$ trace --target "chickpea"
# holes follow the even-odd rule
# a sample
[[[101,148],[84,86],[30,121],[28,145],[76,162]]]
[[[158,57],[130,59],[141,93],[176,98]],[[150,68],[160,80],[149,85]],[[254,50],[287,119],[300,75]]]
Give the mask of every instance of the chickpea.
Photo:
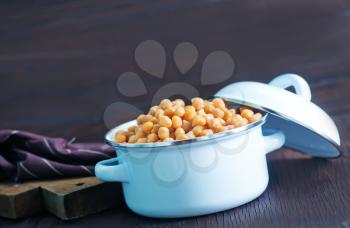
[[[193,118],[192,122],[192,126],[204,126],[206,123],[206,119],[203,117],[199,115],[197,115]]]
[[[206,136],[214,134],[213,130],[211,129],[205,129],[201,132],[201,136]]]
[[[147,138],[147,142],[153,143],[151,142],[157,142],[158,140],[158,135],[154,133],[152,133],[148,135]]]
[[[151,115],[155,115],[156,111],[160,108],[157,106],[152,106],[149,111],[150,116]]]
[[[226,125],[226,124],[225,120],[224,120],[220,118],[218,118],[221,124],[222,125]]]
[[[144,132],[148,134],[151,133],[152,130],[154,125],[153,122],[147,121],[149,122],[145,122],[142,126]]]
[[[144,130],[143,132],[143,127],[141,126],[137,126],[135,130],[135,136],[136,134],[137,138],[141,138],[145,137]]]
[[[138,116],[137,119],[137,124],[142,124],[144,120],[145,115],[143,114],[142,114]]]
[[[240,106],[239,111],[240,109],[240,113],[242,113],[243,110],[248,109],[250,109],[248,107],[244,106]]]
[[[180,106],[182,107],[177,107],[175,111],[174,115],[181,117],[183,117],[185,113],[185,111],[184,107]]]
[[[214,108],[214,110],[212,112],[213,115],[218,118],[223,118],[225,114],[223,110],[219,108]]]
[[[135,132],[136,126],[131,126],[128,128],[128,132]]]
[[[189,121],[185,120],[183,120],[182,124],[182,128],[186,131],[184,132],[189,132],[191,130],[192,126],[192,125]]]
[[[176,135],[176,140],[184,140],[188,139],[188,137],[185,133],[181,133]]]
[[[208,124],[211,129],[216,130],[222,127],[222,124],[219,118],[214,118],[208,121],[210,122]]]
[[[203,108],[204,106],[204,102],[202,98],[196,97],[191,100],[192,104],[192,105],[197,111]]]
[[[194,131],[190,131],[186,133],[186,134],[188,138],[188,139],[195,138],[195,136],[193,132]]]
[[[137,144],[142,143],[147,143],[147,138],[139,138],[136,142]]]
[[[252,117],[248,119],[249,121],[249,123],[251,123],[259,120],[262,119],[262,114],[260,113],[255,113]]]
[[[215,130],[216,133],[221,132],[227,130],[227,127],[226,126],[222,126],[216,129]]]
[[[250,122],[245,118],[241,118],[240,121],[235,124],[236,127],[241,127],[246,125]]]
[[[118,143],[122,143],[126,142],[127,138],[126,135],[122,134],[117,134],[115,137],[115,141]]]
[[[157,133],[160,127],[161,127],[160,124],[154,124],[152,129],[151,133]]]
[[[222,110],[226,109],[226,106],[224,101],[222,101],[224,100],[220,98],[216,98],[212,100],[213,105],[217,108],[220,108]]]
[[[204,105],[204,110],[207,114],[212,113],[214,108],[215,108],[213,104],[210,102],[206,102]]]
[[[228,122],[231,124],[235,126],[235,127],[239,127],[241,122],[243,121],[241,115],[237,114],[236,114],[232,116],[230,121]]]
[[[139,138],[135,135],[133,135],[129,137],[128,142],[129,143],[136,143],[136,142],[138,139]]]
[[[164,111],[164,114],[171,118],[174,114],[176,110],[176,107],[174,106],[172,106],[168,108]]]
[[[142,125],[137,125],[135,128],[135,134],[140,133],[138,132],[143,132],[143,130]]]
[[[164,139],[169,137],[169,129],[165,127],[160,127],[158,131],[158,136],[161,140],[165,140]]]
[[[192,133],[193,132],[195,136],[201,136],[203,130],[204,130],[203,126],[196,126],[192,129]]]
[[[173,116],[172,119],[172,127],[176,129],[182,127],[182,119],[178,116]]]
[[[162,109],[158,109],[155,113],[154,117],[155,116],[156,118],[160,118],[158,117],[165,115],[164,112],[164,110]]]
[[[166,109],[171,107],[172,105],[172,103],[169,99],[165,99],[161,101],[159,106],[164,110],[166,110]]]
[[[143,121],[143,122],[152,121],[153,118],[154,120],[154,116],[153,116],[149,114],[148,114],[144,116]]]
[[[233,115],[237,113],[236,109],[229,109],[229,110],[232,114]]]
[[[183,107],[185,106],[185,102],[181,99],[177,99],[172,102],[174,104],[172,105]]]
[[[208,124],[209,120],[214,118],[214,115],[212,114],[206,114],[206,115],[205,117]]]
[[[152,117],[149,121],[153,123],[153,124],[157,124],[158,123],[158,119],[156,117],[152,116]]]
[[[243,117],[243,122],[242,120],[243,126],[244,126],[248,124],[249,123],[248,119],[244,118]]]
[[[128,137],[126,138],[128,138],[133,135],[135,135],[135,132],[128,132],[126,136]]]
[[[162,126],[169,128],[172,126],[172,120],[167,116],[161,116],[159,119],[159,124]]]
[[[224,112],[224,116],[223,118],[227,123],[232,117],[233,113],[229,110],[225,110]]]
[[[144,132],[141,132],[134,134],[138,137],[136,138],[141,138],[146,137],[145,133]]]
[[[241,116],[244,118],[248,119],[253,117],[254,113],[252,110],[248,109],[244,109],[241,113]]]
[[[205,109],[201,109],[197,111],[197,114],[201,116],[205,117],[205,115],[207,115],[204,110]]]
[[[182,128],[177,128],[175,131],[175,136],[178,134],[185,134],[185,130]]]
[[[192,106],[186,106],[185,109],[184,119],[190,121],[191,121],[196,114],[195,108]]]

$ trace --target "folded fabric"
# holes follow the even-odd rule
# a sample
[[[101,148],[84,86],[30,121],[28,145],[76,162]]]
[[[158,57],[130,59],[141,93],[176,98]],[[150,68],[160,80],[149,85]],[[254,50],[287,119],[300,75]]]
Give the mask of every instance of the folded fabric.
[[[0,130],[0,180],[11,179],[15,181],[19,181],[50,178],[60,178],[78,176],[87,176],[94,175],[94,165],[99,161],[111,158],[115,156],[114,150],[108,145],[100,143],[72,143],[62,138],[51,138],[23,131],[11,130]]]

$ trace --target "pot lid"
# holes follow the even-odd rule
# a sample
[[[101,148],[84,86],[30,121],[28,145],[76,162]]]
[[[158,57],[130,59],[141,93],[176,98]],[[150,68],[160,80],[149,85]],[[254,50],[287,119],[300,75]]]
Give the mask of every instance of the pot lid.
[[[219,97],[232,102],[262,110],[269,112],[266,122],[263,127],[263,131],[268,131],[268,129],[279,129],[283,131],[286,137],[286,146],[316,157],[334,158],[340,156],[340,139],[337,127],[328,114],[315,104],[311,102],[311,94],[309,84],[301,77],[294,74],[284,74],[275,78],[268,84],[247,81],[235,83],[228,85],[217,92],[213,97]],[[289,87],[294,87],[296,94],[284,89]]]

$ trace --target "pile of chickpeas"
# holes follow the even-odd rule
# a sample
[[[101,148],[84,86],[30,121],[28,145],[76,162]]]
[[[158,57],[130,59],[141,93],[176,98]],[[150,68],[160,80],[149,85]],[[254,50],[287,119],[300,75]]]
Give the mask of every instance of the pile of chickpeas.
[[[210,101],[197,97],[191,100],[192,105],[186,105],[182,99],[177,99],[173,101],[166,99],[162,100],[158,106],[153,106],[146,115],[142,114],[137,117],[137,125],[129,127],[127,130],[120,130],[115,133],[115,140],[118,143],[145,143],[166,142],[176,140],[184,140],[208,135],[243,126],[261,119],[262,113],[255,113],[252,109],[242,106],[236,109],[227,107],[223,99],[217,98]]]

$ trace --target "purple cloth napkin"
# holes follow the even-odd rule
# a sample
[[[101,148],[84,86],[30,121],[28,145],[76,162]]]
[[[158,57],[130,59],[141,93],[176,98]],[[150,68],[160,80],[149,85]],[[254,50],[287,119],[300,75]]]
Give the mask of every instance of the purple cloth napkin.
[[[115,156],[114,150],[108,145],[100,143],[71,143],[64,139],[60,138],[51,138],[23,131],[9,130],[0,130],[0,180],[13,179],[11,180],[20,181],[36,179],[53,178],[60,178],[78,176],[90,176],[94,175],[94,165],[99,161],[111,158]]]

